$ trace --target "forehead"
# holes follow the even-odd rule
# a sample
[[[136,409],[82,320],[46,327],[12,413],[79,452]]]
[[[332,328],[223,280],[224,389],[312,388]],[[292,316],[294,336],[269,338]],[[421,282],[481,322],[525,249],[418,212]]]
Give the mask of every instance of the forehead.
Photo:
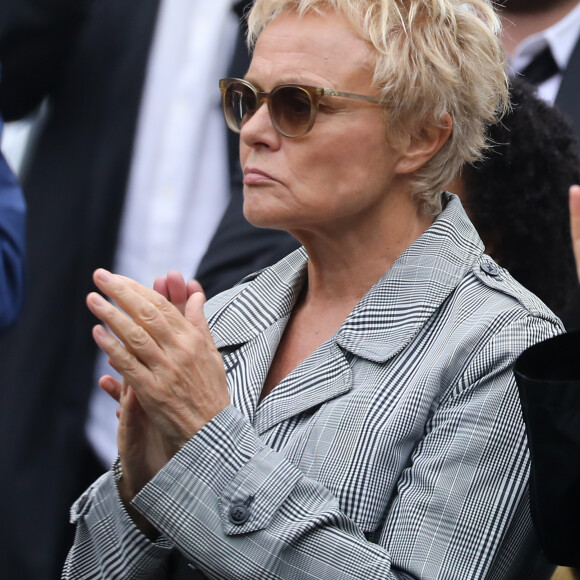
[[[332,10],[323,14],[310,12],[300,16],[293,12],[284,12],[275,17],[264,29],[257,40],[250,68],[247,76],[249,80],[259,82],[264,90],[271,89],[263,83],[300,82],[321,85],[344,90],[352,90],[364,88],[369,91],[376,60],[376,53],[370,44],[357,35],[346,19]]]

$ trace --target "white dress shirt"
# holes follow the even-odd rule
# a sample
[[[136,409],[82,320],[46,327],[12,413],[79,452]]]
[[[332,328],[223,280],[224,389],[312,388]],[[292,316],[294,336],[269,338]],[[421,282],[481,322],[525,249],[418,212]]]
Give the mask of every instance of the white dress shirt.
[[[229,176],[225,125],[221,113],[218,80],[225,75],[232,54],[237,31],[237,20],[231,9],[233,1],[192,2],[188,0],[162,0],[149,61],[124,209],[113,271],[135,279],[150,288],[157,276],[165,275],[170,270],[179,270],[187,280],[192,277],[206,249],[227,204],[229,193]],[[111,369],[104,354],[100,352],[95,372],[95,382],[86,429],[88,439],[100,459],[109,467],[116,455],[116,403],[97,386],[98,378],[104,374],[118,375]]]
[[[565,71],[574,48],[580,35],[580,2],[567,16],[549,28],[525,38],[516,48],[510,59],[509,65],[512,72],[522,71],[546,46],[550,46],[554,58],[561,72]],[[563,73],[558,73],[538,86],[538,95],[550,104],[554,103],[563,77]]]

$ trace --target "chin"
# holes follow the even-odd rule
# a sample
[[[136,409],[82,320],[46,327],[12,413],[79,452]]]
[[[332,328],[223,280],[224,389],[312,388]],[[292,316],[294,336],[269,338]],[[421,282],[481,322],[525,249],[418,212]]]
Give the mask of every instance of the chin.
[[[248,222],[254,226],[254,227],[261,228],[287,231],[287,227],[278,219],[273,218],[273,216],[268,215],[263,212],[246,212],[244,209],[244,215]]]
[[[265,196],[257,194],[258,195],[247,194],[244,191],[244,198],[243,213],[245,218],[254,226],[260,228],[266,228],[280,230],[286,230],[286,224],[288,224],[287,216],[284,215],[286,212],[277,204],[268,203],[269,200]]]

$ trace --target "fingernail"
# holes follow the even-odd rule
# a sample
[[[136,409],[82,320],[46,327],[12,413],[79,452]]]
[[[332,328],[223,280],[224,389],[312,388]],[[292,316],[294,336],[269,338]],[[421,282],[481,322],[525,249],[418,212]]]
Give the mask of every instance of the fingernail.
[[[98,269],[95,273],[95,278],[102,282],[108,282],[111,280],[111,276],[109,272],[107,270],[103,269]]]
[[[100,337],[104,337],[106,336],[106,332],[102,325],[96,325],[94,328],[94,334]]]
[[[100,294],[96,293],[91,293],[90,298],[94,306],[102,306],[106,304],[106,302],[102,296]]]

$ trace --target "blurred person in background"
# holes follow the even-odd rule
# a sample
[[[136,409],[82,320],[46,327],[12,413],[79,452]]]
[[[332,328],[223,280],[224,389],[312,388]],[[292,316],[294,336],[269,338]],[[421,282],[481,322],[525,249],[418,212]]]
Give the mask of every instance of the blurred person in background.
[[[577,152],[580,141],[580,46],[580,0],[502,0],[500,14],[503,24],[502,42],[507,55],[512,75],[520,75],[537,86],[539,96],[562,112],[571,125],[575,135]],[[580,327],[580,287],[577,287],[562,314],[568,329]],[[577,181],[573,180],[567,186]]]
[[[243,43],[236,43],[244,2],[216,0],[209,3],[181,0],[0,0],[0,59],[5,70],[0,91],[0,111],[8,121],[29,116],[43,101],[45,112],[33,130],[20,173],[28,208],[27,247],[27,293],[20,320],[0,339],[0,463],[4,472],[0,489],[0,556],[3,577],[25,580],[52,580],[59,577],[71,533],[67,515],[71,502],[94,476],[108,468],[116,454],[114,403],[102,394],[96,383],[102,372],[112,372],[104,356],[99,357],[89,332],[95,320],[86,312],[85,295],[91,288],[90,273],[103,263],[151,286],[155,277],[173,268],[193,275],[228,201],[231,187],[226,135],[215,83],[239,57],[242,75],[247,68],[248,54]]]
[[[512,75],[521,75],[538,87],[539,96],[563,112],[572,126],[577,140],[580,144],[580,100],[578,96],[580,89],[580,0],[500,0],[499,4],[503,27],[502,40]]]

